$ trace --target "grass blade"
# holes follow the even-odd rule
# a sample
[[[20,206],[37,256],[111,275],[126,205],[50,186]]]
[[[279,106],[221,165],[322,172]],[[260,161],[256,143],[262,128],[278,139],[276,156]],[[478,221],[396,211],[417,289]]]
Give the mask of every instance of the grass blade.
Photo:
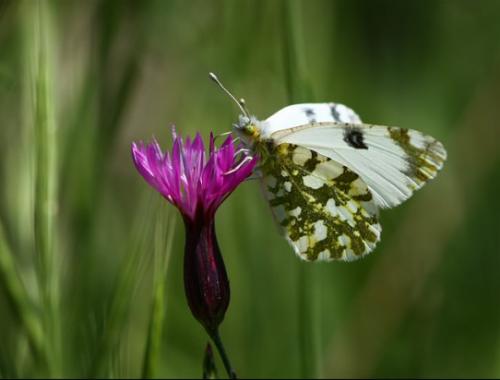
[[[54,252],[55,248],[55,225],[57,176],[56,171],[56,127],[54,115],[54,106],[51,88],[52,84],[51,75],[51,47],[48,42],[52,40],[53,36],[49,36],[50,6],[47,1],[37,1],[35,6],[25,6],[29,14],[27,27],[31,28],[31,49],[33,53],[29,63],[32,71],[33,85],[33,96],[35,139],[35,226],[35,246],[38,257],[38,277],[44,313],[44,329],[46,333],[46,351],[48,355],[48,375],[55,375],[58,367],[56,363],[59,358],[57,331],[59,324],[57,309],[57,274],[55,270]]]
[[[297,296],[298,294],[299,341],[300,373],[301,378],[318,378],[321,365],[320,328],[319,303],[320,289],[319,268],[299,261],[298,265]],[[301,17],[301,7],[300,0],[284,0],[284,14],[283,30],[285,54],[284,58],[288,98],[290,103],[309,102],[313,101],[312,89],[307,78],[306,57],[302,39]]]
[[[44,337],[40,320],[33,307],[29,302],[29,297],[22,281],[18,274],[15,264],[13,254],[9,246],[4,231],[3,226],[0,222],[0,287],[3,288],[7,297],[8,304],[12,310],[13,314],[25,332],[28,343],[36,361],[40,363],[45,360],[43,348]]]
[[[173,218],[169,215],[165,218],[165,213],[161,208],[157,217],[157,221],[155,230],[154,271],[153,304],[152,302],[145,354],[143,363],[142,378],[154,378],[159,354],[165,313],[165,281],[171,254],[172,244],[175,231],[175,226]],[[166,241],[165,240],[165,227],[168,229]]]
[[[143,253],[149,251],[153,246],[150,242],[152,234],[153,224],[148,216],[154,214],[154,207],[157,204],[152,199],[149,193],[147,197],[140,202],[139,210],[142,210],[136,219],[133,227],[129,245],[131,247],[125,258],[116,281],[112,297],[109,303],[109,313],[104,321],[102,330],[95,345],[95,349],[91,364],[87,376],[90,378],[108,376],[112,361],[113,356],[119,357],[119,344],[129,316],[134,289],[138,281],[141,263],[144,257]]]

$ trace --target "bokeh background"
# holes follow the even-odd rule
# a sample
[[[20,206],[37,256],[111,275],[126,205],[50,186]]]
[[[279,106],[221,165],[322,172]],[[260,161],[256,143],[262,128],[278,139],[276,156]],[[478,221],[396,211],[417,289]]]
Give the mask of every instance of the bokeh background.
[[[240,377],[500,377],[500,148],[500,1],[441,0],[437,1],[360,0],[310,1],[217,0],[71,1],[1,0],[0,9],[0,376],[199,377],[207,336],[190,314],[184,297],[182,279],[183,226],[177,213],[144,182],[131,164],[130,142],[157,137],[165,148],[170,144],[170,126],[175,124],[181,134],[228,132],[239,111],[206,76],[213,70],[236,95],[245,98],[252,113],[263,119],[294,100],[343,102],[356,110],[366,122],[419,129],[442,140],[450,155],[442,173],[403,206],[382,212],[383,238],[375,253],[355,263],[301,263],[278,233],[256,180],[244,183],[223,205],[217,215],[218,236],[232,286],[232,300],[220,333]],[[225,376],[219,359],[219,375]]]

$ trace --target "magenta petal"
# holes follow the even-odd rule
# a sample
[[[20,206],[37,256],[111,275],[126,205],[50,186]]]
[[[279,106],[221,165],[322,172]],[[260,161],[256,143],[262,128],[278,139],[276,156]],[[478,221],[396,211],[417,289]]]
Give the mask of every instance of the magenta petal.
[[[133,143],[132,146],[132,155],[134,163],[136,167],[139,172],[148,183],[159,191],[161,190],[156,179],[155,174],[154,162],[152,163],[148,160],[147,149],[143,146],[142,142],[138,143],[139,144]]]
[[[192,141],[188,136],[184,142],[172,126],[173,146],[171,152],[163,153],[157,141],[145,145],[141,142],[133,143],[131,148],[134,165],[147,182],[178,208],[185,217],[193,221],[200,209],[205,216],[213,216],[217,208],[232,191],[246,178],[250,175],[256,163],[255,158],[239,166],[246,155],[240,152],[236,158],[235,153],[240,147],[235,147],[233,138],[229,136],[220,147],[216,148],[213,134],[210,133],[208,157],[200,134],[196,134]]]
[[[222,148],[229,145],[233,145],[233,140],[232,135],[229,135],[226,139],[221,146],[221,148]]]
[[[194,140],[193,139],[193,144],[192,149],[196,151],[199,151],[204,152],[205,150],[204,144],[200,134],[198,133],[197,133]]]

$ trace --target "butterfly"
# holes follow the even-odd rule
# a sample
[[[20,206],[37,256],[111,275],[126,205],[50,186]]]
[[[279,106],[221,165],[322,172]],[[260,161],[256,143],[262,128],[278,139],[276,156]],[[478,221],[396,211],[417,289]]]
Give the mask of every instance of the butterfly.
[[[443,166],[447,153],[442,144],[432,137],[415,130],[379,125],[365,124],[353,110],[343,104],[333,103],[308,103],[289,105],[262,121],[250,116],[242,100],[238,101],[226,90],[239,105],[243,113],[233,128],[245,146],[260,158],[259,168],[262,186],[275,218],[286,238],[300,258],[308,261],[355,260],[373,251],[381,236],[381,226],[379,222],[379,210],[399,205],[436,175]],[[220,86],[225,89],[215,76]]]

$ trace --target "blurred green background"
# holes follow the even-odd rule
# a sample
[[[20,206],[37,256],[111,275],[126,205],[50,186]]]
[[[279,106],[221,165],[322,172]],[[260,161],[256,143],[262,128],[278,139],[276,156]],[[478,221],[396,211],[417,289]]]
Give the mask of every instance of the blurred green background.
[[[130,156],[130,142],[157,137],[165,149],[170,143],[169,128],[173,123],[182,134],[226,132],[237,118],[237,109],[206,76],[213,70],[236,95],[245,98],[252,113],[262,119],[288,104],[296,77],[313,101],[341,101],[356,110],[366,122],[418,129],[442,140],[450,155],[442,173],[401,207],[382,212],[383,238],[374,254],[354,263],[301,263],[279,235],[256,181],[245,182],[223,205],[217,215],[218,235],[231,283],[232,300],[220,333],[240,377],[500,377],[500,149],[500,0],[399,1],[395,0],[275,1],[225,0],[63,1],[1,1],[0,6],[0,341],[0,376],[190,377],[199,377],[207,336],[190,314],[183,294],[182,273],[183,228],[177,213],[150,188],[136,172]],[[162,335],[149,334],[153,304]],[[153,293],[160,295],[164,283],[163,303],[153,303]],[[146,355],[146,346],[153,347],[156,357]],[[145,357],[152,367],[145,373]],[[161,267],[168,264],[164,280]],[[225,375],[218,360],[219,375]]]

